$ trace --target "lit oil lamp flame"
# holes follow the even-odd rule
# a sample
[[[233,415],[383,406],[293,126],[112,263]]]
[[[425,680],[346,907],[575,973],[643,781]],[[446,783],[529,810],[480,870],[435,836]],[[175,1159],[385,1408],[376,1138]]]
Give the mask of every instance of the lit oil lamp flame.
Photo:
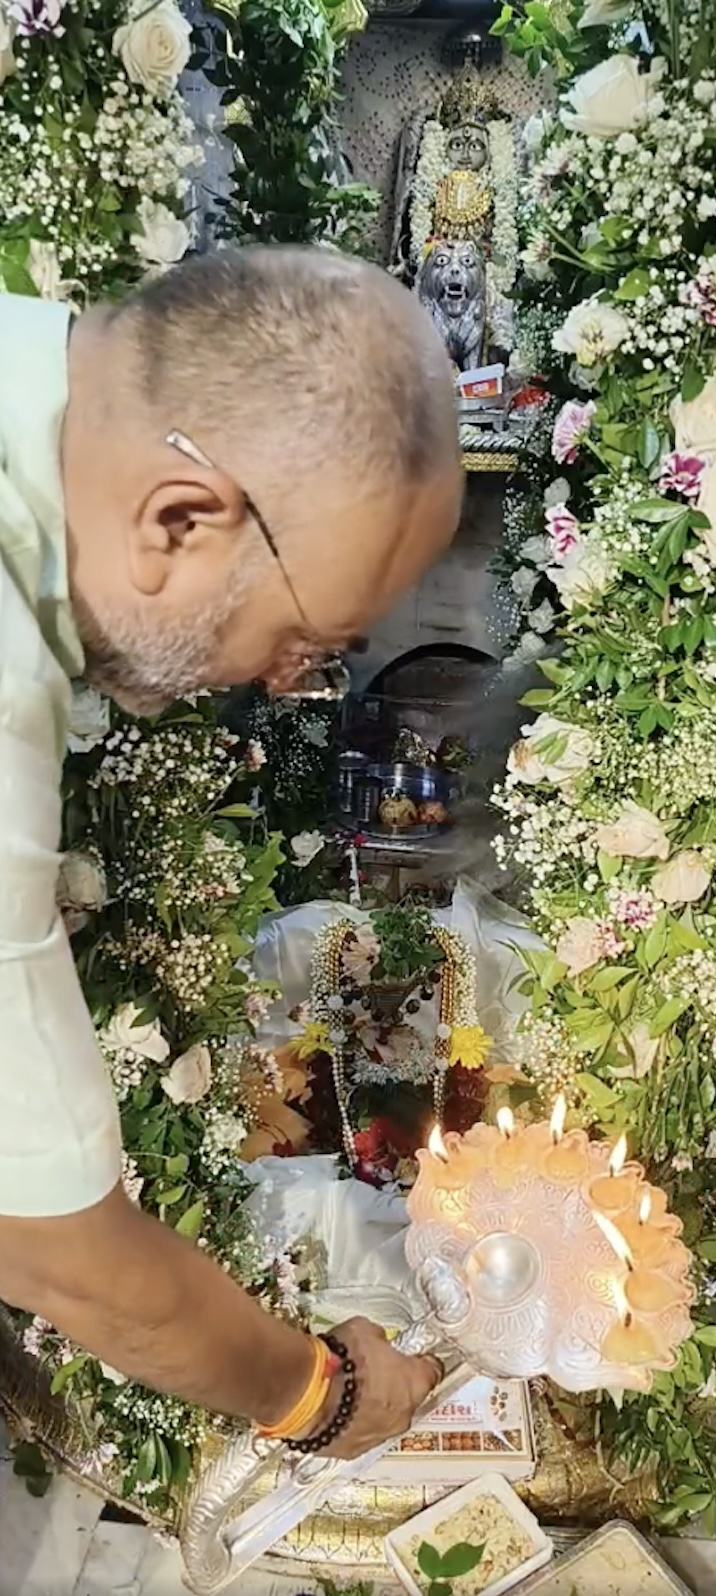
[[[428,1139],[428,1150],[431,1155],[438,1160],[444,1163],[448,1163],[448,1155],[440,1128],[437,1123],[433,1128]]]
[[[627,1154],[627,1138],[625,1134],[622,1134],[616,1144],[612,1152],[609,1162],[609,1174],[617,1177],[623,1168]]]
[[[513,1135],[515,1127],[514,1115],[508,1105],[497,1109],[496,1122],[499,1130],[502,1135],[508,1139]]]
[[[626,1326],[630,1325],[632,1316],[622,1282],[616,1277],[612,1283],[613,1294],[615,1306],[621,1322]]]
[[[626,1241],[616,1225],[598,1211],[594,1211],[594,1219],[601,1230],[605,1238],[621,1262],[625,1264],[629,1271],[633,1265],[632,1254]]]
[[[566,1096],[561,1092],[555,1101],[550,1121],[550,1131],[552,1140],[556,1145],[560,1141],[563,1135],[567,1109]]]
[[[640,1225],[645,1225],[648,1223],[652,1209],[652,1201],[651,1196],[647,1191],[642,1198],[639,1210],[639,1221]]]

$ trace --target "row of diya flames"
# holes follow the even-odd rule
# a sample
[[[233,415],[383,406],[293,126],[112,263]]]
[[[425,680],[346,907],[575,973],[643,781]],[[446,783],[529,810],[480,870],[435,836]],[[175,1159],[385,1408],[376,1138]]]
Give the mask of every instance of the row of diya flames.
[[[604,1364],[624,1367],[624,1385],[642,1389],[651,1382],[648,1370],[673,1368],[678,1346],[693,1330],[688,1310],[694,1295],[688,1276],[692,1256],[681,1240],[682,1222],[669,1211],[665,1193],[647,1182],[642,1165],[627,1161],[627,1137],[622,1135],[612,1150],[606,1143],[592,1141],[582,1129],[565,1132],[566,1099],[559,1095],[550,1120],[518,1128],[509,1107],[498,1110],[496,1127],[478,1122],[465,1135],[433,1129],[426,1149],[418,1151],[419,1175],[408,1201],[411,1230],[435,1219],[464,1235],[467,1226],[475,1227],[475,1206],[469,1191],[478,1182],[481,1199],[513,1198],[500,1213],[510,1213],[515,1237],[533,1226],[540,1181],[562,1190],[565,1206],[577,1200],[582,1225],[597,1226],[613,1251],[615,1267],[608,1277],[613,1312],[599,1349]],[[525,1196],[521,1207],[519,1187]]]

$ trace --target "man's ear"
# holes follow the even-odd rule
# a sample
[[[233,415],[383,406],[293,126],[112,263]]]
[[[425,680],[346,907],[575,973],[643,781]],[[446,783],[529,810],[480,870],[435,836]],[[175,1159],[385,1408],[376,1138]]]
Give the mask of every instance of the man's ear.
[[[211,551],[215,556],[225,546],[227,553],[233,553],[233,545],[248,517],[245,494],[231,476],[218,469],[197,467],[178,478],[165,479],[151,490],[140,506],[130,530],[128,556],[130,581],[137,591],[148,597],[156,596],[164,587],[177,558]]]

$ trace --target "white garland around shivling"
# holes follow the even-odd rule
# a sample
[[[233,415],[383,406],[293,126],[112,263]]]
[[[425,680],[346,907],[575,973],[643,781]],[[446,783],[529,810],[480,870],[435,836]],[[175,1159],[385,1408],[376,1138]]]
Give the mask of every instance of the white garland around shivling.
[[[487,124],[489,164],[485,173],[492,195],[492,220],[486,266],[488,314],[493,340],[502,347],[510,348],[513,340],[512,309],[506,297],[513,287],[519,262],[517,171],[516,141],[513,125],[506,118],[494,118]],[[439,183],[452,169],[448,154],[448,131],[439,121],[431,119],[425,124],[411,193],[410,210],[410,259],[414,270],[418,270],[434,237],[434,216],[436,193]]]

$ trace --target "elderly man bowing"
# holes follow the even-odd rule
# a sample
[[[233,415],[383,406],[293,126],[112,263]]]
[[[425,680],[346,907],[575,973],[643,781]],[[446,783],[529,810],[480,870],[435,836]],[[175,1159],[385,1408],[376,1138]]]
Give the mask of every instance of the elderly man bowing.
[[[378,1329],[358,1319],[341,1328],[342,1355],[266,1314],[208,1258],[129,1202],[122,1191],[117,1113],[55,903],[60,827],[60,784],[71,678],[83,675],[129,710],[150,714],[198,687],[262,679],[280,693],[387,609],[452,537],[459,516],[460,486],[450,372],[438,338],[418,304],[379,270],[325,251],[251,250],[187,263],[117,306],[91,310],[74,321],[64,306],[0,297],[0,1224],[0,1297],[42,1316],[125,1375],[222,1413],[248,1416],[271,1433],[350,1457],[403,1430],[437,1378],[435,1363],[393,1353]]]

